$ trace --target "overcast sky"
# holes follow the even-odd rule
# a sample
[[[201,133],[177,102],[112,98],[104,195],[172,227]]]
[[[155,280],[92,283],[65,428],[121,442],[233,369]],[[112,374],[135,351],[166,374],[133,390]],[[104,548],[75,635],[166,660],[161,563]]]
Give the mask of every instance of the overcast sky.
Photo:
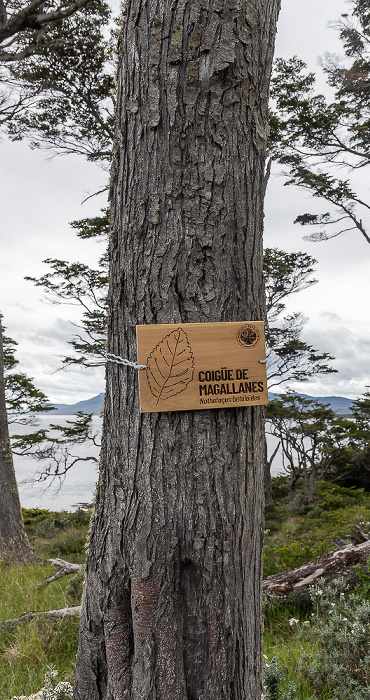
[[[69,221],[97,214],[106,201],[103,196],[82,204],[83,198],[105,185],[107,175],[95,165],[86,163],[81,157],[64,156],[48,160],[43,152],[30,150],[26,143],[10,143],[4,140],[0,143],[1,220],[2,252],[0,263],[0,305],[9,334],[18,341],[20,368],[34,378],[37,386],[47,393],[51,401],[69,403],[89,398],[104,390],[103,369],[56,371],[60,365],[60,356],[67,351],[67,341],[72,331],[68,319],[78,320],[78,309],[51,305],[43,299],[41,290],[24,280],[25,275],[37,276],[46,272],[48,267],[40,262],[46,258],[58,258],[95,264],[103,246],[95,242],[79,241],[68,225]],[[292,387],[305,393],[318,396],[340,395],[353,398],[364,392],[369,381],[370,365],[369,303],[370,249],[360,235],[354,232],[325,243],[308,243],[303,240],[303,230],[292,223],[297,215],[306,211],[316,211],[317,207],[308,197],[290,188],[283,187],[283,179],[278,169],[270,179],[266,205],[265,246],[304,251],[317,258],[317,285],[295,296],[288,310],[301,310],[309,319],[303,336],[313,346],[336,356],[337,374]],[[296,53],[307,62],[311,70],[319,70],[316,59],[326,51],[340,52],[341,48],[335,30],[328,28],[328,21],[337,19],[347,8],[346,0],[282,0],[276,55],[288,58]],[[356,184],[360,189],[364,198],[368,197],[368,184],[360,181]],[[325,84],[321,77],[319,85],[322,90]]]

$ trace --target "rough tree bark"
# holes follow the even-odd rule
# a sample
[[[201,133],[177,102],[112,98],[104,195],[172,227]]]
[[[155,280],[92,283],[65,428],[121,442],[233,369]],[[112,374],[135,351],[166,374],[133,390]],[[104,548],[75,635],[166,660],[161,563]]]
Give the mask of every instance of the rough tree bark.
[[[6,405],[4,369],[3,337],[1,321],[0,322],[0,486],[0,558],[4,561],[26,562],[35,560],[35,556],[30,547],[24,527],[10,443]]]
[[[75,679],[75,700],[255,700],[260,697],[261,633],[261,558],[263,525],[264,408],[149,414],[140,417],[136,371],[112,364],[108,366],[101,468],[89,551]],[[279,0],[163,0],[128,0],[120,39],[116,144],[113,168],[110,294],[109,351],[131,359],[136,357],[135,325],[143,323],[216,322],[263,318],[262,237],[268,92]]]

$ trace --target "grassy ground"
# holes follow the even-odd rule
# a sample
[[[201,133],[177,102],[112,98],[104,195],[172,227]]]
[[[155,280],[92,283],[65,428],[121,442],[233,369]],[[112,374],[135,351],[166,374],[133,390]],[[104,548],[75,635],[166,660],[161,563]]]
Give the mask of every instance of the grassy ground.
[[[332,540],[334,536],[346,537],[350,526],[359,525],[366,530],[370,530],[370,497],[361,490],[343,489],[326,484],[319,485],[310,499],[302,492],[289,497],[285,480],[277,477],[274,481],[274,504],[266,512],[265,575],[293,568],[333,548]],[[81,577],[66,577],[46,587],[36,588],[37,584],[56,571],[46,562],[49,557],[61,557],[69,561],[83,562],[90,514],[82,512],[72,514],[33,510],[24,510],[24,519],[30,542],[41,560],[39,564],[23,566],[8,566],[0,563],[0,622],[16,617],[26,611],[39,611],[79,604],[81,590]],[[14,695],[28,695],[40,689],[47,666],[53,663],[58,670],[60,680],[72,681],[77,645],[78,619],[54,620],[38,618],[0,633],[0,700],[9,700]],[[273,700],[303,700],[311,697],[326,700],[333,697],[330,690],[330,679],[314,688],[302,661],[303,652],[311,658],[322,648],[322,641],[314,635],[302,636],[303,623],[311,618],[313,608],[290,605],[272,605],[265,612],[264,648],[267,658],[277,657],[284,676],[279,692]],[[357,593],[361,598],[370,598],[370,579],[365,575]],[[297,695],[283,695],[290,681],[298,683]],[[289,624],[292,619],[300,623]]]
[[[38,564],[19,566],[11,566],[0,563],[0,622],[17,617],[27,611],[40,611],[61,608],[79,603],[81,586],[75,584],[71,577],[65,577],[45,587],[37,588],[37,584],[57,570],[46,561],[50,557],[61,557],[67,560],[80,563],[84,561],[86,537],[91,514],[81,512],[74,514],[32,510],[23,510],[24,519],[31,544],[38,556],[43,560]],[[12,630],[3,630],[0,634],[0,700],[9,700],[14,695],[28,695],[40,689],[48,665],[54,664],[58,670],[60,679],[72,681],[78,634],[78,618],[71,618],[51,620],[39,617],[28,622],[22,623]]]
[[[333,537],[348,538],[351,526],[357,525],[370,534],[370,495],[359,489],[347,489],[323,482],[319,484],[310,498],[303,491],[296,493],[293,497],[288,494],[287,481],[279,477],[273,480],[274,504],[266,509],[266,522],[264,564],[264,572],[266,576],[297,567],[333,549]],[[341,681],[333,679],[332,671],[327,671],[326,678],[318,678],[317,683],[313,684],[314,673],[309,672],[315,665],[315,656],[324,666],[323,655],[326,645],[336,647],[332,632],[326,631],[322,639],[320,630],[325,629],[326,619],[330,619],[326,611],[318,622],[315,617],[317,612],[315,604],[303,605],[294,602],[289,604],[274,604],[265,610],[264,643],[264,652],[268,659],[278,658],[283,677],[280,691],[273,700],[285,700],[284,691],[293,682],[297,687],[297,693],[290,696],[287,690],[286,700],[303,700],[315,698],[322,700],[340,697],[344,700],[370,700],[370,684],[364,695],[345,689],[338,696],[333,689],[339,687]],[[370,598],[370,577],[367,572],[363,572],[356,590],[359,605]],[[336,602],[327,603],[331,613],[336,610]],[[363,647],[363,658],[369,653],[369,646]],[[351,669],[340,670],[349,679]]]

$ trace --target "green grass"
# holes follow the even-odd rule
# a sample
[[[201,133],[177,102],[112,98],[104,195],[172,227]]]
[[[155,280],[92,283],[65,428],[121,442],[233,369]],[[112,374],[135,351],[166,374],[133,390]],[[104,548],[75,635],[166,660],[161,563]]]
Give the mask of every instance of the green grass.
[[[27,623],[23,623],[14,630],[3,632],[1,636],[0,647],[0,700],[9,700],[14,695],[29,695],[38,691],[42,686],[45,673],[49,664],[54,664],[58,668],[60,680],[72,682],[78,638],[78,617],[59,620],[35,619]]]
[[[55,609],[78,604],[81,585],[74,586],[72,577],[65,577],[39,589],[36,585],[57,571],[46,560],[51,557],[60,557],[80,563],[84,561],[87,532],[90,518],[90,513],[55,513],[47,511],[23,510],[24,519],[28,536],[35,552],[43,561],[37,564],[25,565],[9,565],[0,563],[0,622],[14,618],[25,612]],[[59,679],[72,682],[78,638],[78,617],[51,620],[41,616],[29,621],[22,622],[13,629],[5,628],[0,632],[0,700],[9,700],[14,695],[29,695],[36,692],[42,687],[45,673],[51,663],[59,670]]]
[[[322,482],[318,484],[311,497],[303,491],[289,496],[287,480],[280,477],[274,480],[274,503],[266,511],[265,559],[264,574],[266,576],[297,567],[335,548],[333,541],[334,535],[345,539],[351,526],[360,525],[365,531],[370,532],[370,496],[361,489],[349,489]],[[318,638],[306,638],[298,630],[302,630],[302,623],[310,619],[313,609],[309,605],[296,602],[282,603],[275,602],[265,610],[264,643],[264,652],[270,661],[274,657],[278,658],[283,675],[280,692],[283,694],[291,681],[297,686],[297,700],[305,700],[313,697],[319,700],[331,700],[332,694],[329,685],[318,689],[313,687],[307,671],[307,663],[302,662],[302,658],[311,659],[323,650]],[[362,572],[356,591],[359,599],[370,599],[370,579],[369,572]],[[299,625],[291,626],[288,621],[293,618],[299,620]]]
[[[291,496],[287,492],[287,483],[285,479],[285,492],[283,477],[277,477],[277,492],[279,499],[275,498],[274,504],[266,509],[266,526],[264,568],[264,575],[267,576],[297,567],[333,549],[333,537],[338,536],[345,539],[351,526],[370,527],[370,495],[361,489],[345,488],[320,481],[311,497],[302,491]]]
[[[287,480],[280,477],[274,480],[274,505],[266,510],[265,575],[296,567],[334,548],[332,541],[333,536],[345,537],[350,526],[361,525],[364,530],[370,530],[370,497],[360,489],[345,489],[325,483],[320,484],[310,498],[303,491],[289,497]],[[17,566],[0,564],[0,622],[16,617],[27,611],[41,611],[79,604],[82,575],[65,577],[45,587],[37,588],[37,584],[56,571],[47,561],[49,557],[61,557],[70,561],[83,562],[85,557],[85,544],[91,513],[60,513],[36,510],[24,510],[24,521],[31,544],[41,561],[37,564]],[[4,629],[0,634],[0,700],[10,700],[13,695],[28,695],[40,689],[48,666],[52,664],[59,670],[59,679],[72,682],[78,635],[78,619],[52,620],[37,616],[34,620],[22,623],[12,630]],[[314,694],[306,673],[299,666],[303,654],[312,657],[319,648],[319,640],[304,638],[288,621],[294,617],[302,622],[309,618],[312,611],[309,606],[292,602],[271,604],[265,612],[264,652],[268,658],[277,657],[284,676],[281,686],[283,692],[291,680],[298,685],[297,700],[313,697],[323,700],[330,700],[330,692],[324,688]],[[364,572],[356,593],[363,599],[370,599],[370,576]]]

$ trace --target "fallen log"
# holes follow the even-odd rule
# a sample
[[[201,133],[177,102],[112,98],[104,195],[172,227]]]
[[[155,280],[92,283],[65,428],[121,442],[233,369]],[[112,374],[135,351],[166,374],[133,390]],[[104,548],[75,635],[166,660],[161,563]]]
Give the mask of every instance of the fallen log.
[[[358,581],[358,575],[354,565],[365,565],[370,555],[370,541],[366,540],[360,544],[347,544],[339,549],[330,552],[298,568],[273,575],[266,578],[263,582],[263,594],[267,597],[273,596],[282,598],[296,595],[302,598],[309,598],[309,587],[322,580],[331,581],[342,576],[351,587]]]
[[[58,558],[54,559],[49,559],[50,563],[54,566],[59,567],[59,571],[52,575],[48,577],[43,581],[36,586],[37,588],[45,586],[67,575],[74,574],[78,572],[82,567],[82,565],[68,562]]]
[[[42,617],[42,616],[53,619],[58,618],[62,618],[69,617],[80,614],[81,606],[77,606],[73,607],[68,607],[61,609],[42,611],[31,611],[23,614],[13,619],[5,621],[0,624],[0,630],[7,628],[13,628],[22,622],[25,621],[31,620],[38,616]]]

